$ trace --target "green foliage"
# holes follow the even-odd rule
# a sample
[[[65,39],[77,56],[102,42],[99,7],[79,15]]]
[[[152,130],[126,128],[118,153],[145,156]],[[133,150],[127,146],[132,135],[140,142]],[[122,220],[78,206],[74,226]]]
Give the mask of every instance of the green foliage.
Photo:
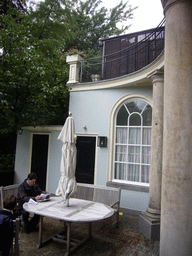
[[[117,6],[110,10],[104,7],[100,7],[102,2],[99,0],[89,0],[85,1],[77,0],[46,0],[34,5],[29,5],[30,0],[26,1],[20,0],[8,1],[3,1],[0,5],[0,26],[1,30],[0,39],[0,56],[1,60],[0,77],[0,118],[1,122],[0,131],[0,135],[1,145],[6,145],[0,148],[0,172],[14,170],[14,159],[16,132],[21,130],[23,126],[27,126],[63,124],[68,114],[68,100],[69,96],[68,89],[65,85],[68,80],[69,67],[66,63],[66,55],[79,53],[90,57],[102,55],[102,51],[98,46],[99,38],[106,38],[112,35],[118,35],[125,31],[128,27],[123,27],[120,29],[116,26],[124,20],[131,19],[134,8],[127,3],[120,2]]]
[[[124,21],[132,18],[132,12],[137,8],[132,8],[132,6],[127,4],[129,2],[123,3],[122,1],[115,7],[109,10],[104,7],[99,7],[102,5],[102,1],[99,0],[75,1],[72,0],[71,3],[70,12],[66,12],[67,16],[66,22],[70,32],[72,36],[71,36],[70,40],[66,40],[65,51],[74,46],[83,51],[86,51],[90,56],[97,55],[98,51],[102,52],[101,51],[98,46],[99,39],[108,37],[112,35],[118,35],[126,31],[129,26],[123,26],[119,30],[118,24]]]
[[[31,5],[26,12],[26,5],[18,10],[15,5],[11,4],[0,13],[1,31],[0,40],[1,58],[0,81],[0,114],[1,122],[0,133],[16,132],[24,126],[48,125],[49,124],[63,124],[68,112],[68,99],[69,95],[67,87],[65,85],[68,80],[69,67],[66,63],[66,54],[62,54],[70,51],[72,47],[80,52],[85,52],[90,56],[97,56],[101,55],[101,50],[98,46],[98,42],[100,38],[122,33],[128,28],[126,26],[121,29],[117,28],[118,23],[131,18],[134,9],[126,3],[121,2],[114,8],[109,10],[104,7],[100,7],[102,1],[98,0],[89,0],[85,1],[75,0],[46,0],[39,3],[33,9]],[[21,0],[16,1],[21,4]]]
[[[1,79],[0,98],[1,104],[0,108],[1,112],[1,132],[8,132],[20,130],[22,126],[29,125],[33,126],[53,123],[57,116],[61,123],[63,124],[66,114],[68,106],[68,92],[65,84],[68,78],[68,66],[60,53],[63,46],[61,39],[52,38],[43,31],[43,23],[38,22],[34,23],[32,18],[28,15],[22,16],[18,13],[17,20],[12,18],[13,11],[10,15],[1,16],[3,27],[1,38],[2,60],[0,74]]]
[[[0,142],[1,140],[0,147],[0,172],[13,172],[14,170],[15,152],[16,139],[16,135],[15,133],[7,134],[1,134],[0,132]]]
[[[0,172],[13,172],[14,170],[14,164],[15,158],[14,154],[10,154],[12,153],[8,154],[1,154],[0,157]]]

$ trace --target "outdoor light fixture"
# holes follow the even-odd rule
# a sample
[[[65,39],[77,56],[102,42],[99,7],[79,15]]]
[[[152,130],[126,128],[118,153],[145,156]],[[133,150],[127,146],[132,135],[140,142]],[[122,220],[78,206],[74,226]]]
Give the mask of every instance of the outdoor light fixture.
[[[83,127],[84,130],[87,130],[87,128],[85,124]]]
[[[98,140],[97,146],[100,147],[107,147],[107,137],[101,136],[100,137],[99,135]]]

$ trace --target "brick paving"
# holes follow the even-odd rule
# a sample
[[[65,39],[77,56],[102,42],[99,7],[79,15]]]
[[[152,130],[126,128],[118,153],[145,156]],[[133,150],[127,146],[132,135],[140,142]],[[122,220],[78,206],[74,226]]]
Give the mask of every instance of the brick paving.
[[[78,256],[120,256],[126,255],[133,256],[159,256],[159,242],[157,241],[153,243],[146,239],[139,230],[138,225],[139,216],[131,214],[123,213],[123,215],[120,215],[120,224],[118,228],[110,229],[109,220],[93,223],[92,234],[93,236],[83,245],[78,249],[71,255]],[[29,234],[25,234],[22,230],[20,241],[21,256],[63,256],[65,253],[65,245],[52,241],[50,243],[39,249],[35,248],[38,242],[38,231],[35,231]],[[43,230],[44,238],[48,237],[57,232],[63,226],[63,222],[57,220],[44,217],[44,226]],[[87,228],[86,224],[82,224],[72,223],[72,235],[78,238],[84,238],[87,233]]]

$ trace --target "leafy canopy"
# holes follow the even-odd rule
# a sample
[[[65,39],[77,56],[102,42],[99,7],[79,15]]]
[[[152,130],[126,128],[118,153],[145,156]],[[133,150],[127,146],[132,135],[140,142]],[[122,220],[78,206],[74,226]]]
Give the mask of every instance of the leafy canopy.
[[[110,10],[101,6],[101,0],[89,0],[85,1],[75,0],[46,0],[33,5],[28,1],[6,1],[8,6],[1,6],[0,21],[1,21],[0,50],[1,59],[0,80],[0,114],[1,122],[0,133],[16,132],[24,126],[30,126],[56,124],[63,124],[68,112],[68,99],[69,95],[67,87],[65,85],[68,80],[69,67],[66,63],[65,56],[60,53],[68,52],[70,48],[74,46],[81,51],[86,51],[90,56],[97,55],[100,50],[98,46],[99,39],[122,33],[128,28],[127,26],[120,29],[117,25],[124,20],[131,19],[134,8],[126,3],[121,2],[115,7]]]
[[[122,1],[115,7],[109,10],[102,6],[102,1],[98,0],[90,0],[86,1],[74,1],[73,5],[69,9],[67,13],[67,17],[66,24],[71,36],[70,40],[66,40],[65,50],[75,45],[78,49],[91,53],[96,56],[99,50],[98,43],[101,38],[106,38],[113,35],[118,35],[126,31],[129,27],[129,25],[120,27],[119,29],[118,25],[122,22],[132,18],[132,13],[135,8],[128,4],[128,2],[124,3]]]

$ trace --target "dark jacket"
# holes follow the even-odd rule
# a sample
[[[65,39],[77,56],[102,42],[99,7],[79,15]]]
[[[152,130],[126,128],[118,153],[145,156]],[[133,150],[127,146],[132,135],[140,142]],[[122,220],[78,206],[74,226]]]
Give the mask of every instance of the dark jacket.
[[[29,186],[28,182],[27,184],[27,179],[25,179],[25,181],[19,186],[18,191],[17,199],[19,204],[19,209],[21,209],[23,204],[26,202],[27,202],[31,199],[35,200],[35,197],[41,194],[42,192],[42,191],[36,183],[35,184],[34,186]]]
[[[2,251],[2,255],[5,256],[9,255],[10,251],[13,241],[13,223],[14,215],[10,212],[6,210],[0,210],[0,251]]]

